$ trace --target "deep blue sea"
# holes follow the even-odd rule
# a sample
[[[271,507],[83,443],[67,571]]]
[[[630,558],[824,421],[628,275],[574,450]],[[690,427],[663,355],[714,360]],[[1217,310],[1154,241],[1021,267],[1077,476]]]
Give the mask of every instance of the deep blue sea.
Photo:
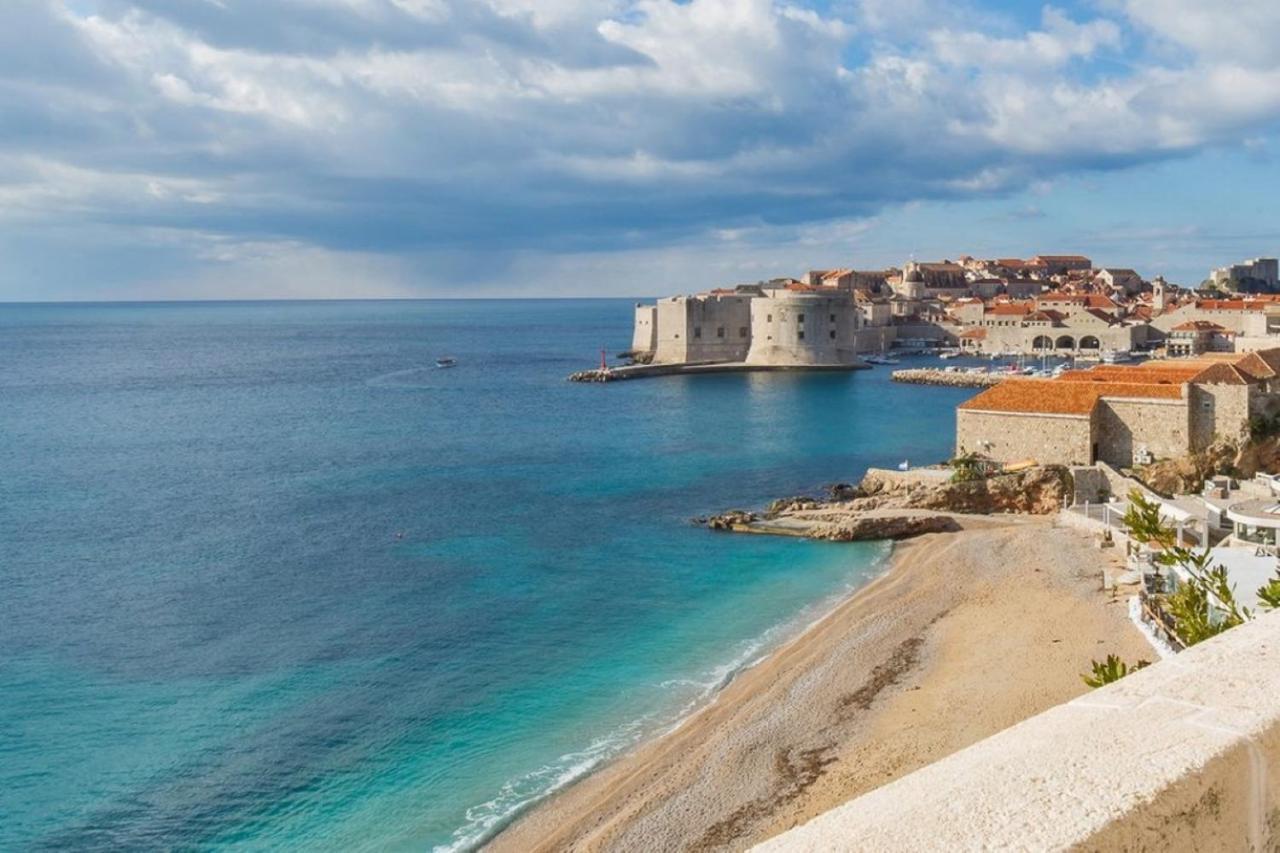
[[[851,374],[766,374],[663,378],[603,385],[568,384],[564,376],[630,344],[631,300],[0,305],[0,849],[201,849],[418,850],[474,846],[531,802],[676,719],[832,601],[877,573],[888,547],[720,535],[689,525],[690,517],[858,478],[867,466],[942,460],[952,447],[954,407],[968,392],[890,384],[885,367]],[[457,357],[456,369],[435,369],[438,355]]]

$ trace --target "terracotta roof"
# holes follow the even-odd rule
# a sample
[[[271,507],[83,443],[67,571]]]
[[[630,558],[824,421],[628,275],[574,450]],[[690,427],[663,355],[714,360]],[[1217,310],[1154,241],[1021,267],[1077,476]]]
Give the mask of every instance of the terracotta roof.
[[[1197,383],[1214,384],[1248,385],[1252,381],[1256,381],[1256,377],[1246,375],[1235,365],[1224,362],[1219,362],[1204,369],[1196,378]]]
[[[1101,398],[1183,399],[1181,385],[1166,385],[1150,383],[1089,382],[1025,379],[1009,379],[979,394],[959,406],[960,410],[1080,416],[1088,416]]]
[[[1055,324],[1059,324],[1064,317],[1060,312],[1048,309],[1034,311],[1025,316],[1026,321],[1033,322],[1047,322]]]
[[[987,336],[987,330],[984,328],[974,328],[961,333],[958,337],[973,340],[984,340]]]
[[[810,285],[799,282],[793,282],[786,285],[785,289],[792,292],[817,293],[837,293],[842,292],[837,288],[832,286],[818,285]]]
[[[1031,303],[998,303],[988,308],[985,313],[989,314],[1005,316],[1022,316],[1028,314],[1032,309]]]
[[[1275,300],[1268,298],[1264,298],[1260,295],[1245,299],[1210,299],[1198,300],[1194,302],[1195,307],[1207,310],[1255,311],[1262,311]]]
[[[1047,261],[1071,261],[1075,262],[1082,261],[1089,261],[1090,259],[1084,256],[1078,255],[1041,255],[1034,256],[1033,260]]]
[[[1181,323],[1172,327],[1169,331],[1209,331],[1213,332],[1226,331],[1225,327],[1207,320],[1194,320]]]
[[[1066,371],[1059,377],[1059,381],[1085,382],[1112,382],[1167,385],[1180,385],[1193,380],[1206,369],[1204,365],[1187,365],[1169,369],[1151,370],[1138,366],[1108,365],[1100,365],[1090,369]]]
[[[1114,316],[1099,308],[1089,307],[1084,312],[1100,320],[1109,324],[1117,322]]]

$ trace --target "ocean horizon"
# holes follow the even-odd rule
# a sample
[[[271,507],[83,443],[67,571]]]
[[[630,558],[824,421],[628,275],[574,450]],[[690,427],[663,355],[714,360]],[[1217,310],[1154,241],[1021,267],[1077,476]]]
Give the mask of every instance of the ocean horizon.
[[[456,299],[1,303],[0,530],[4,530],[0,622],[0,849],[303,847],[310,849],[472,849],[530,805],[690,713],[735,675],[881,571],[889,546],[719,535],[691,524],[692,517],[858,480],[867,467],[942,461],[952,450],[955,405],[972,390],[891,384],[886,371],[675,376],[603,385],[566,383],[566,375],[629,347],[633,299]],[[458,359],[450,371],[433,366],[441,355]]]

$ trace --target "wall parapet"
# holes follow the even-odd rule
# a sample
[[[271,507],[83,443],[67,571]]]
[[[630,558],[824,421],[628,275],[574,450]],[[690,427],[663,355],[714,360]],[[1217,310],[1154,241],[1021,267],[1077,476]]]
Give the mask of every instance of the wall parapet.
[[[1056,707],[830,811],[755,848],[768,853],[844,850],[1043,850],[1081,847],[1092,850],[1272,850],[1280,846],[1280,613],[1273,612],[1068,703]]]

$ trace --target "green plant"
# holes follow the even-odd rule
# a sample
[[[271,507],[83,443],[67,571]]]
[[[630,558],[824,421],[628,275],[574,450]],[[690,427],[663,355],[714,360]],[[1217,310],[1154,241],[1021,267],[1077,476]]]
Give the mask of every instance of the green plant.
[[[1187,646],[1193,645],[1249,620],[1252,616],[1251,611],[1237,603],[1225,566],[1210,567],[1211,555],[1207,546],[1198,552],[1177,543],[1176,531],[1161,519],[1158,505],[1135,490],[1129,496],[1130,504],[1122,523],[1133,539],[1156,548],[1155,562],[1163,566],[1180,568],[1185,575],[1175,592],[1166,597],[1166,608],[1174,620],[1178,635]],[[1280,601],[1280,578],[1276,585],[1277,601]]]
[[[1267,584],[1259,588],[1256,592],[1261,608],[1267,610],[1273,610],[1280,609],[1280,568],[1278,568],[1275,577],[1269,580]]]
[[[1253,415],[1249,418],[1248,425],[1250,437],[1256,441],[1280,433],[1280,416]]]
[[[951,482],[968,482],[985,479],[986,467],[981,459],[975,454],[971,453],[952,459],[949,464],[952,469]]]
[[[1124,663],[1120,658],[1113,654],[1108,654],[1104,662],[1100,662],[1096,660],[1091,661],[1091,673],[1080,675],[1086,685],[1095,688],[1117,681],[1129,674],[1149,665],[1149,661],[1139,660],[1131,667]]]

